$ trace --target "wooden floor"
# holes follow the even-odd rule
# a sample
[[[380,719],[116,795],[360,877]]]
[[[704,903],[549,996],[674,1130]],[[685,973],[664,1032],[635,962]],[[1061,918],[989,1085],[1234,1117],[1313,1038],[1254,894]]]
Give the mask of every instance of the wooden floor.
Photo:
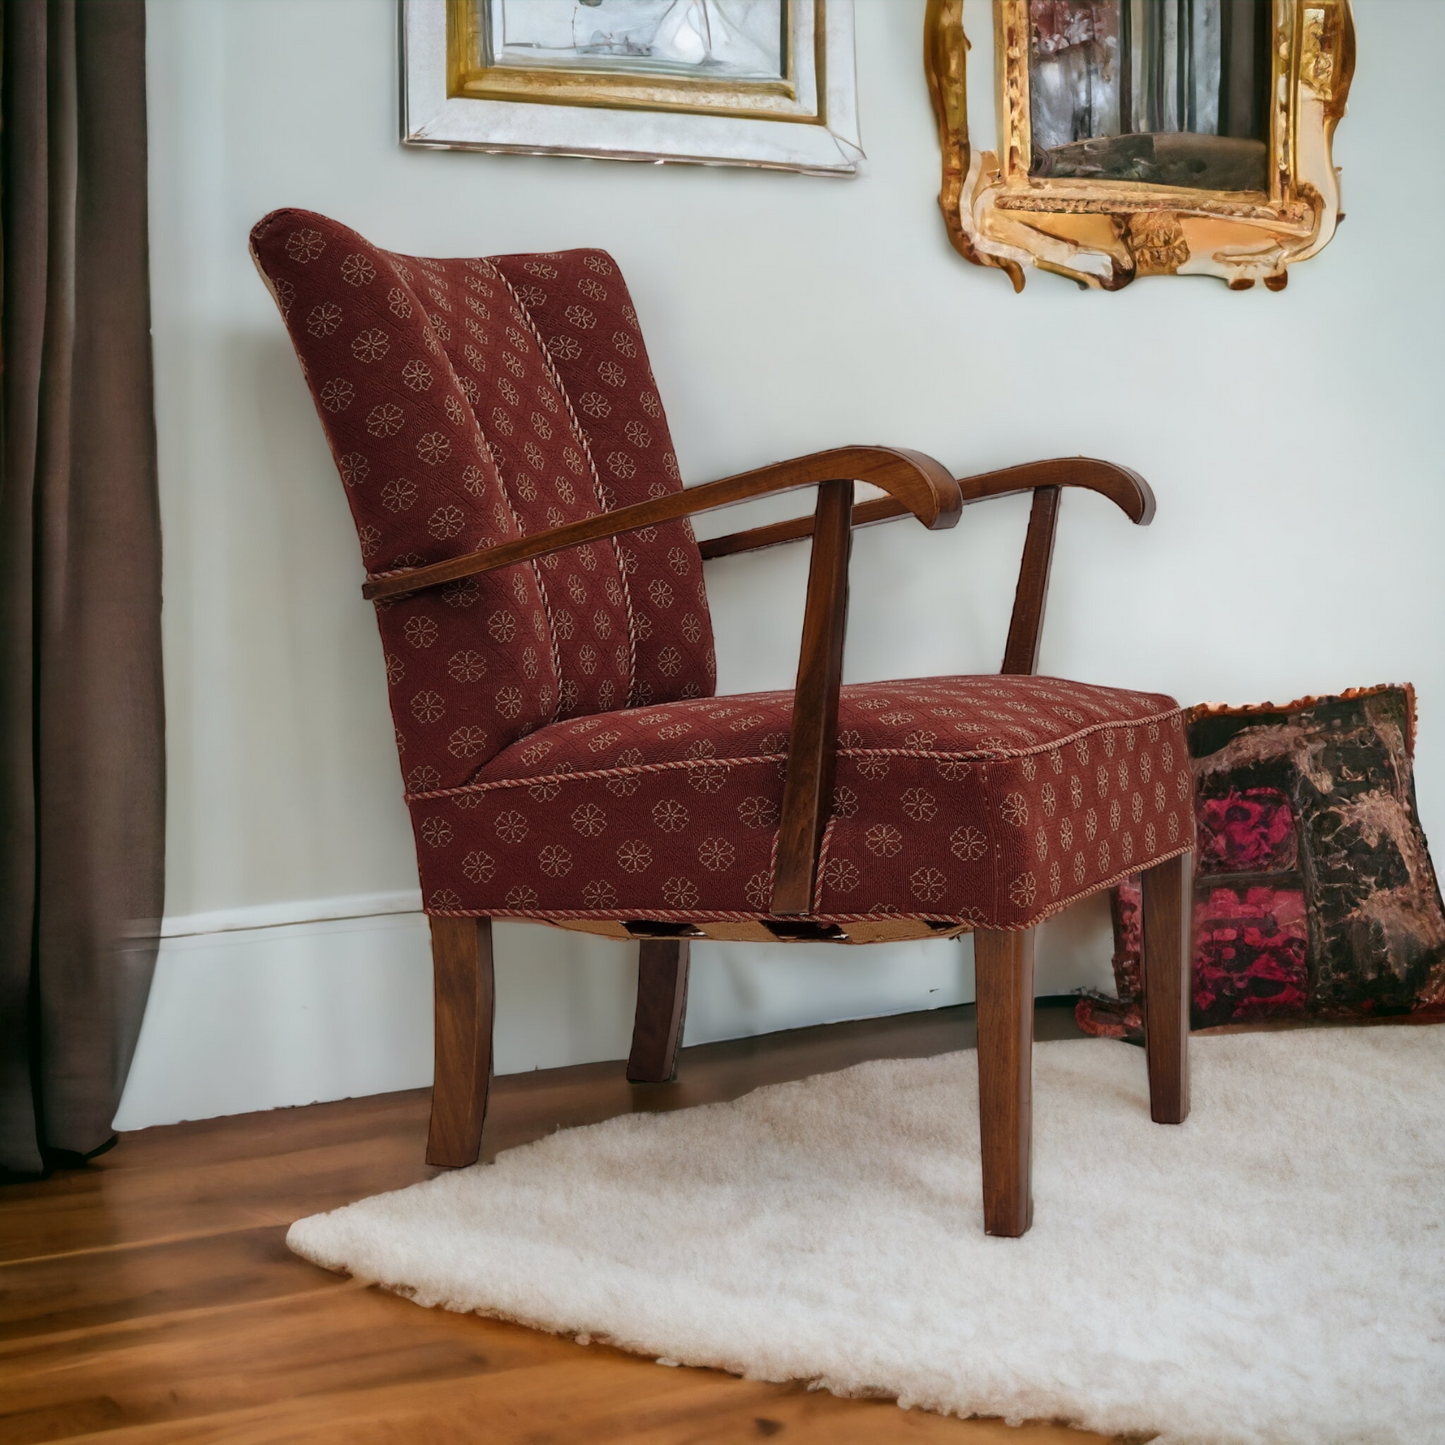
[[[315,1268],[285,1250],[284,1231],[294,1218],[423,1178],[428,1092],[414,1091],[140,1131],[86,1168],[0,1189],[0,1440],[9,1445],[100,1436],[110,1445],[132,1442],[473,1442],[635,1442],[639,1445],[704,1445],[778,1437],[795,1442],[932,1442],[1082,1445],[1102,1438],[1044,1423],[1013,1429],[998,1421],[961,1421],[784,1386],[747,1382],[710,1370],[674,1368],[496,1322],[427,1309]],[[972,1008],[966,1007],[688,1048],[673,1086],[628,1086],[620,1062],[498,1078],[487,1128],[488,1155],[552,1131],[633,1111],[686,1107],[877,1057],[924,1056],[973,1045]],[[1040,1009],[1039,1037],[1074,1034],[1067,1009]]]

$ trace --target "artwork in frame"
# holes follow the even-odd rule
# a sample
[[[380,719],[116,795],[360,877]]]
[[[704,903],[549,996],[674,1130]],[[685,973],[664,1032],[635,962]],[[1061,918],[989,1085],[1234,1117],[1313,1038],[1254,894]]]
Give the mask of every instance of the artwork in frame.
[[[537,0],[494,0],[473,10],[485,23],[484,37],[493,65],[523,69],[557,69],[648,77],[701,75],[714,80],[786,81],[785,0],[705,0],[683,3],[671,0]]]
[[[1331,152],[1334,129],[1344,112],[1354,64],[1354,37],[1349,0],[992,0],[992,40],[998,139],[995,150],[974,150],[969,140],[963,0],[928,0],[924,57],[943,151],[943,184],[939,200],[953,245],[967,260],[1006,271],[1020,291],[1027,268],[1054,271],[1089,287],[1114,291],[1145,275],[1199,274],[1220,277],[1233,289],[1285,286],[1289,267],[1318,253],[1331,239],[1341,217],[1339,183]]]
[[[402,0],[403,142],[408,145],[665,162],[751,166],[838,176],[853,176],[863,155],[858,138],[852,0]]]

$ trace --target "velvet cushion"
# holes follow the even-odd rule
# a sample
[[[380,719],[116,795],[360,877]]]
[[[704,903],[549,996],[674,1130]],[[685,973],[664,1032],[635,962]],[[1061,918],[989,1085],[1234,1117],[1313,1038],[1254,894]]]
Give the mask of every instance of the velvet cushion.
[[[677,490],[682,484],[667,425],[627,288],[611,258],[599,250],[443,260],[384,252],[345,226],[312,212],[282,209],[264,218],[252,231],[252,253],[285,318],[347,492],[370,575],[442,559]],[[378,606],[399,749],[412,787],[464,783],[506,746],[556,719],[713,693],[712,634],[699,554],[688,523],[681,520]]]
[[[934,677],[843,688],[835,806],[822,851],[813,917],[830,923],[901,916],[1010,929],[1028,927],[1087,894],[1193,846],[1191,783],[1181,713],[1171,698],[1038,677]],[[564,919],[729,920],[768,917],[792,703],[790,692],[694,700],[552,724],[498,754],[468,786],[413,791],[410,800],[428,912]]]

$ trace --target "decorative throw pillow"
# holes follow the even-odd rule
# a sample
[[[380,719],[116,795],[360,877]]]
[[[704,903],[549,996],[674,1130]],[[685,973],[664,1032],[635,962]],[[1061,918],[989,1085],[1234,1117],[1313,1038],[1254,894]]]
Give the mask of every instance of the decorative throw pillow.
[[[1445,911],[1416,811],[1412,770],[1416,704],[1411,686],[1353,689],[1337,697],[1303,699],[1285,706],[1198,706],[1187,713],[1187,732],[1195,778],[1198,837],[1194,879],[1192,1024],[1194,1028],[1278,1020],[1328,1020],[1445,1012]],[[1086,994],[1075,1008],[1080,1026],[1090,1033],[1140,1040],[1140,889],[1135,877],[1113,891],[1116,998]]]

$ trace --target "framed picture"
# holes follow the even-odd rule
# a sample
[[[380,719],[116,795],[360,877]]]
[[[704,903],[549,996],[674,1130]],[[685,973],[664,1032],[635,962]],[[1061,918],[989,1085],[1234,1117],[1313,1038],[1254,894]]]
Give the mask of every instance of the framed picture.
[[[1356,53],[1349,0],[993,0],[991,38],[999,133],[996,150],[974,150],[968,136],[963,0],[928,0],[925,59],[943,150],[942,208],[953,245],[970,261],[1004,270],[1021,290],[1027,267],[1053,271],[1091,287],[1114,291],[1144,275],[1200,274],[1220,277],[1233,289],[1285,286],[1289,267],[1318,253],[1334,235],[1340,211],[1339,183],[1331,153],[1334,130],[1344,113]]]
[[[402,0],[403,143],[420,146],[683,163],[745,165],[840,176],[855,174],[863,154],[858,140],[852,0]]]

